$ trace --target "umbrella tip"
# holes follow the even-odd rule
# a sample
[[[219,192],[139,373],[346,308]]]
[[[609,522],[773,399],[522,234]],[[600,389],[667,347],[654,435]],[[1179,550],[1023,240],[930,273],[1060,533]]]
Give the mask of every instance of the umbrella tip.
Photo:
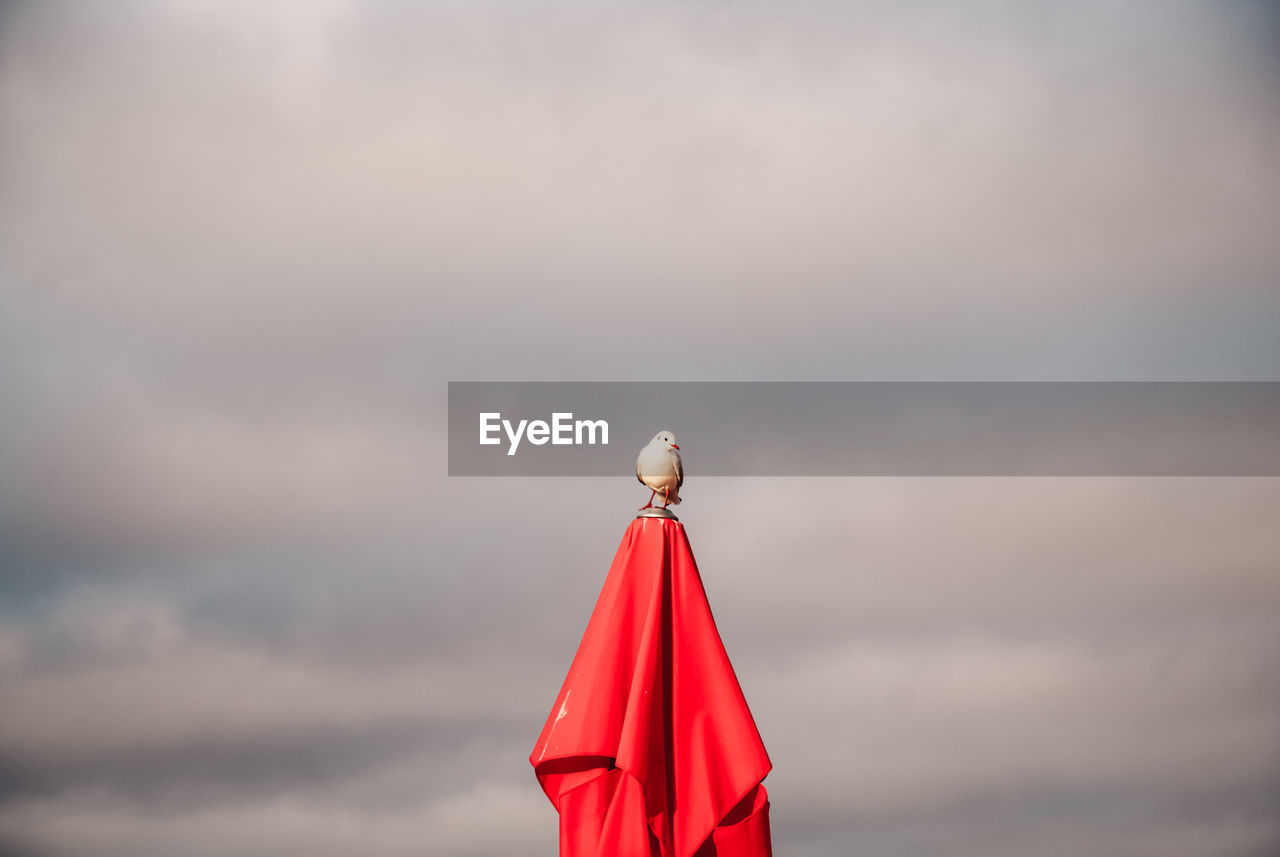
[[[679,521],[678,517],[668,509],[657,507],[652,507],[641,511],[636,517],[639,518],[661,518],[670,519],[675,521]]]

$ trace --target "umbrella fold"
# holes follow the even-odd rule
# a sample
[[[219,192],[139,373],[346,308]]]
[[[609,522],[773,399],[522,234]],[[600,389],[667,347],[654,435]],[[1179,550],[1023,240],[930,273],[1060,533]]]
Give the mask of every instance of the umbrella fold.
[[[540,784],[560,814],[560,857],[769,857],[768,797],[761,782],[772,767],[714,623],[684,527],[677,521],[660,518],[637,518],[627,529],[568,674],[530,758]]]

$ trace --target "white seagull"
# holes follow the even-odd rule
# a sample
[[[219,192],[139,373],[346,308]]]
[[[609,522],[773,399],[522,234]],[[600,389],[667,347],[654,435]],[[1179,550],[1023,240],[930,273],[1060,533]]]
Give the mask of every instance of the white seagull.
[[[669,504],[677,504],[681,502],[678,492],[683,483],[683,466],[678,446],[672,433],[668,431],[661,431],[640,451],[636,465],[636,473],[638,480],[652,491],[649,502],[640,510],[651,508],[657,493],[664,494],[664,508]]]

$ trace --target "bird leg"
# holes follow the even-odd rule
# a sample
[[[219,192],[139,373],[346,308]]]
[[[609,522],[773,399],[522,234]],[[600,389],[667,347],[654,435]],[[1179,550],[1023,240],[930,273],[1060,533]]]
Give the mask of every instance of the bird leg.
[[[640,507],[641,511],[653,507],[653,501],[656,494],[656,490],[652,490],[649,502],[644,506]]]
[[[664,498],[663,509],[667,508],[669,500],[669,486],[664,489]]]

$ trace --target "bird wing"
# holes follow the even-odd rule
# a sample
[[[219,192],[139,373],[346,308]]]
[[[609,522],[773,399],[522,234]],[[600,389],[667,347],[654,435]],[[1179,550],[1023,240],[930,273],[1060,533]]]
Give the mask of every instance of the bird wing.
[[[677,488],[681,487],[683,483],[683,468],[682,459],[678,452],[673,452],[675,473],[677,481]]]

